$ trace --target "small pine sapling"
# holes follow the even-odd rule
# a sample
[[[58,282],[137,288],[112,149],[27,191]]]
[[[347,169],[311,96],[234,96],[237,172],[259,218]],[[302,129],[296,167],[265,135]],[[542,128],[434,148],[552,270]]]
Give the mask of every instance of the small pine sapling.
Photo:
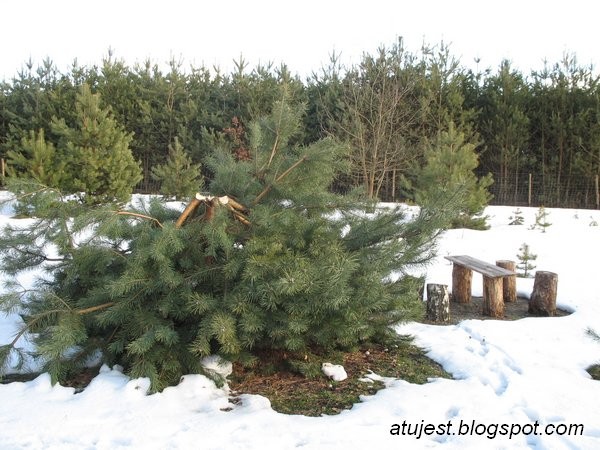
[[[591,222],[589,224],[590,227],[596,227],[598,226],[598,222],[595,220],[593,216],[590,216]]]
[[[518,276],[521,277],[526,278],[530,276],[530,271],[537,267],[530,262],[537,259],[537,255],[530,252],[530,248],[528,244],[524,243],[519,249],[521,253],[517,254],[517,258],[519,259],[519,263],[516,265],[518,272]]]
[[[509,219],[510,220],[509,225],[523,225],[524,221],[524,218],[520,209],[521,208],[517,208],[514,212],[513,210],[513,216],[510,216]]]
[[[548,220],[549,213],[545,210],[544,206],[540,206],[540,207],[537,213],[536,212],[535,223],[531,229],[534,229],[539,226],[544,234],[546,232],[546,228],[552,225]]]

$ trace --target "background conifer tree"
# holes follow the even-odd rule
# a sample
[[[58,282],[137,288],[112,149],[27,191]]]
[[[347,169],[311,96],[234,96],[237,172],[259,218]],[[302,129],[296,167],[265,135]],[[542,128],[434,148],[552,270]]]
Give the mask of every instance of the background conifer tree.
[[[411,183],[407,182],[408,188],[412,190],[412,195],[417,204],[426,207],[431,204],[440,204],[455,205],[449,217],[449,225],[455,229],[460,227],[482,229],[486,228],[486,217],[476,217],[481,214],[491,198],[488,188],[493,182],[490,174],[478,179],[474,172],[479,163],[474,143],[468,141],[465,134],[456,129],[454,125],[450,123],[447,131],[441,131],[433,141],[428,142],[425,151],[425,164],[414,172]]]
[[[141,179],[141,169],[134,159],[129,146],[133,136],[124,130],[111,115],[109,110],[101,107],[99,94],[93,94],[88,85],[83,84],[76,100],[76,124],[68,125],[64,119],[53,119],[52,130],[59,138],[59,149],[65,161],[67,176],[62,187],[69,192],[85,192],[85,201],[93,203],[112,200],[127,201],[130,197],[134,187]]]
[[[347,168],[338,145],[329,138],[304,147],[293,142],[301,129],[302,107],[276,101],[271,114],[249,125],[249,158],[240,159],[227,148],[217,149],[208,162],[214,176],[207,189],[214,196],[196,197],[182,213],[155,199],[123,211],[112,205],[93,207],[65,201],[57,191],[22,185],[13,187],[35,210],[36,218],[27,229],[7,229],[0,240],[3,269],[10,276],[33,267],[43,266],[53,275],[30,292],[16,286],[0,299],[3,310],[21,309],[24,319],[23,332],[32,332],[38,350],[54,380],[64,379],[101,351],[103,362],[121,364],[129,375],[150,377],[153,391],[178,382],[182,374],[201,371],[200,358],[214,353],[249,364],[266,354],[291,363],[299,370],[322,362],[316,355],[369,342],[388,342],[396,337],[392,325],[422,315],[422,303],[418,293],[423,281],[407,274],[432,258],[435,238],[445,220],[431,204],[411,220],[401,208],[376,210],[357,195],[345,196],[334,194],[328,189],[338,172]],[[4,358],[15,351],[9,342],[0,349]]]
[[[133,136],[124,130],[111,115],[110,110],[101,108],[99,94],[93,94],[88,86],[84,84],[76,98],[75,104],[76,116],[72,123],[67,123],[66,119],[54,117],[50,125],[56,145],[46,138],[42,128],[36,133],[31,131],[28,137],[22,139],[20,147],[8,152],[9,161],[14,175],[31,179],[52,188],[56,188],[65,193],[82,194],[82,199],[89,203],[96,203],[115,200],[123,202],[129,200],[134,187],[141,179],[141,169],[134,159],[129,146]]]
[[[19,151],[13,150],[9,150],[7,154],[11,175],[15,175],[20,173],[46,186],[59,188],[64,174],[64,164],[58,156],[55,146],[50,142],[46,142],[44,130],[40,129],[37,133],[31,130],[27,137],[22,138]]]
[[[179,200],[184,198],[188,198],[200,190],[202,185],[201,174],[201,166],[198,164],[193,164],[190,157],[186,153],[184,149],[177,138],[175,138],[173,144],[169,146],[169,155],[165,163],[154,167],[152,170],[152,178],[161,182],[160,192],[165,195],[173,197]]]

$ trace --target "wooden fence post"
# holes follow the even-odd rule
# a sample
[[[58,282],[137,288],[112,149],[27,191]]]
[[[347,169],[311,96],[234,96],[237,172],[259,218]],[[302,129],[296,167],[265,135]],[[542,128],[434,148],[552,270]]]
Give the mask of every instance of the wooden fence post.
[[[516,291],[516,275],[511,275],[503,278],[503,296],[504,302],[516,302],[517,298]],[[515,272],[516,268],[516,262],[509,260],[496,260],[496,265],[505,269]]]
[[[532,192],[532,175],[530,172],[528,178],[528,206],[531,206],[532,200],[531,202]]]
[[[428,320],[439,323],[440,322],[445,323],[449,321],[450,317],[450,311],[448,287],[447,285],[439,284],[427,284],[427,311],[426,316]]]
[[[537,271],[535,277],[533,290],[529,302],[529,313],[534,315],[543,316],[554,316],[556,311],[557,284],[558,280],[558,276],[556,273],[545,271]]]
[[[596,209],[600,209],[600,188],[598,185],[598,178],[600,178],[600,175],[596,174]]]

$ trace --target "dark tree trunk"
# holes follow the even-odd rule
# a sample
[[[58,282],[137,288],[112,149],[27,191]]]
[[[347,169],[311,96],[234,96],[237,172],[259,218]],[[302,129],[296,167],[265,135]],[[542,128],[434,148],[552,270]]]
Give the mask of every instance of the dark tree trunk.
[[[538,271],[535,276],[534,285],[529,304],[529,313],[534,315],[543,316],[554,316],[556,311],[557,284],[558,280],[558,276],[556,273],[545,271]]]

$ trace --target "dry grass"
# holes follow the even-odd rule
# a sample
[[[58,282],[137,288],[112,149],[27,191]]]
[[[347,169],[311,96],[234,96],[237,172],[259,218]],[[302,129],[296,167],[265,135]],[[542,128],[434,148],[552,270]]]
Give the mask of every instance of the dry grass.
[[[322,362],[341,363],[349,376],[345,381],[333,382],[322,374],[315,377],[306,377],[288,370],[261,371],[260,367],[270,367],[271,362],[264,362],[254,369],[245,369],[238,365],[234,365],[234,372],[231,378],[230,386],[234,394],[248,393],[262,395],[269,399],[274,410],[282,413],[315,416],[336,414],[360,401],[360,396],[372,395],[386,386],[380,381],[367,382],[359,380],[372,372],[385,377],[399,378],[415,383],[423,384],[433,377],[450,377],[447,373],[436,363],[425,356],[422,350],[406,341],[402,341],[390,347],[374,346],[364,347],[358,350],[342,354],[317,357],[315,361],[307,361],[319,367]]]

